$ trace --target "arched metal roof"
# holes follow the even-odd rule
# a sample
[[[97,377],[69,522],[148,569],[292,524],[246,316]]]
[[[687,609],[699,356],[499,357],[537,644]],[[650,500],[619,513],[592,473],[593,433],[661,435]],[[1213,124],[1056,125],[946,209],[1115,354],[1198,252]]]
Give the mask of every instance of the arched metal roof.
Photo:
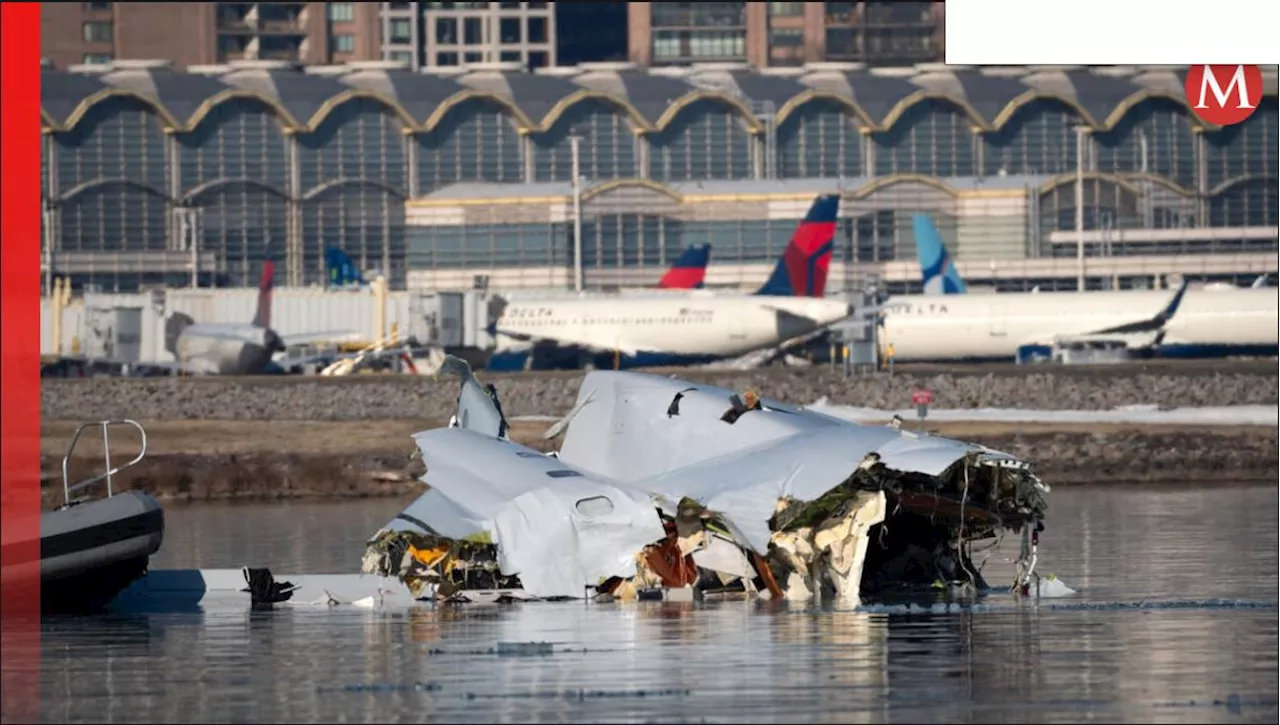
[[[350,72],[336,76],[338,82],[352,89],[384,97],[399,105],[417,125],[430,118],[450,98],[457,96],[467,89],[455,80],[444,76],[413,73],[404,68],[368,68],[358,67]]]
[[[1149,98],[1166,98],[1186,107],[1181,89],[1186,69],[1160,68],[1042,68],[971,69],[934,66],[870,70],[837,64],[817,64],[785,74],[731,67],[637,70],[624,64],[590,64],[529,74],[504,65],[467,69],[450,76],[410,72],[393,64],[357,63],[340,67],[311,68],[305,74],[283,63],[247,61],[177,73],[159,64],[133,61],[64,71],[42,68],[42,108],[46,127],[55,131],[73,127],[91,106],[115,95],[134,96],[152,105],[171,130],[190,130],[219,103],[238,97],[255,98],[274,109],[285,127],[298,133],[316,129],[344,101],[361,97],[375,100],[399,117],[408,131],[430,131],[454,108],[471,99],[484,99],[506,108],[522,131],[532,133],[549,130],[574,104],[592,99],[607,102],[625,112],[639,131],[660,131],[693,102],[708,100],[722,104],[754,131],[763,130],[756,114],[774,112],[778,124],[810,101],[825,99],[839,104],[867,131],[887,131],[918,103],[941,100],[956,107],[980,130],[999,130],[1024,106],[1036,100],[1055,100],[1075,110],[1086,124],[1101,132],[1114,127],[1131,109]],[[1264,73],[1264,95],[1274,99],[1278,93],[1275,73]],[[1213,129],[1192,114],[1193,125]]]
[[[255,94],[280,111],[292,129],[317,128],[347,88],[331,77],[321,74],[301,73],[283,64],[264,64],[258,65],[233,65],[232,70],[224,75],[220,76],[220,80],[230,86]],[[199,122],[194,115],[188,125],[194,125]],[[391,108],[399,110],[398,105],[393,102],[388,104]]]
[[[58,71],[48,67],[41,67],[41,95],[42,123],[47,127],[58,127],[89,99],[103,91],[107,86],[94,75]]]
[[[838,179],[744,179],[736,180],[661,182],[655,180],[626,178],[599,182],[582,191],[585,200],[618,188],[643,187],[682,202],[692,199],[751,199],[810,198],[816,194],[840,194],[845,200],[861,200],[900,185],[925,186],[952,197],[974,192],[1034,193],[1043,196],[1075,183],[1076,174],[1040,175],[1020,175],[981,179],[969,176],[943,177],[913,173],[896,173],[882,176]],[[441,187],[408,202],[411,206],[426,207],[539,203],[568,198],[572,193],[572,185],[568,180],[526,183],[460,182]],[[1184,198],[1196,197],[1195,191],[1156,175],[1124,175],[1089,171],[1084,173],[1084,180],[1112,184],[1132,194],[1140,194],[1139,182],[1150,181],[1172,194]],[[1243,183],[1271,180],[1266,177],[1244,177],[1219,186],[1211,196]]]

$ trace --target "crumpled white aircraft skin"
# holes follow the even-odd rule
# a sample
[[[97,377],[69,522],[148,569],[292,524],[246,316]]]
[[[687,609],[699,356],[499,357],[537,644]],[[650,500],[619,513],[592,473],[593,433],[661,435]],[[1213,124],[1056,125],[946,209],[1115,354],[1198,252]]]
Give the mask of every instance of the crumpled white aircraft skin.
[[[486,532],[498,548],[503,574],[518,574],[527,593],[542,597],[582,597],[604,578],[635,576],[637,553],[666,536],[658,510],[673,516],[679,499],[690,497],[719,515],[739,543],[763,555],[773,535],[768,524],[782,498],[812,502],[849,478],[857,468],[877,461],[890,469],[936,476],[974,452],[990,464],[1021,463],[1013,456],[951,439],[853,423],[768,400],[729,423],[722,420],[734,391],[650,374],[594,370],[585,377],[574,410],[552,430],[566,433],[557,459],[505,439],[505,425],[494,401],[465,368],[456,427],[426,431],[413,436],[428,470],[423,479],[432,488],[402,512],[387,528],[432,531],[455,539]],[[842,570],[861,567],[866,529],[884,518],[884,507],[868,501],[867,513],[845,523],[854,528],[829,542]],[[848,587],[856,588],[855,572],[848,570]]]

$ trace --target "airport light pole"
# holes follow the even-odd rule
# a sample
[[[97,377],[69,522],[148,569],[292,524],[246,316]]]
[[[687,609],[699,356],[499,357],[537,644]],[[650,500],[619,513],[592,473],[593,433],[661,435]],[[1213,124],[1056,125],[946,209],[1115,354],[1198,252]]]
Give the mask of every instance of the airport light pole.
[[[575,291],[582,292],[583,286],[581,202],[580,145],[582,137],[576,134],[570,136],[573,216],[574,279]]]
[[[1084,226],[1084,146],[1087,128],[1081,125],[1076,127],[1077,140],[1076,159],[1075,208],[1075,226],[1077,245],[1078,277],[1078,291],[1083,292],[1086,288],[1085,255]]]
[[[42,211],[44,218],[44,237],[43,241],[44,273],[44,293],[52,297],[56,295],[53,285],[53,277],[54,255],[53,247],[54,217],[52,206],[52,202],[46,199]]]

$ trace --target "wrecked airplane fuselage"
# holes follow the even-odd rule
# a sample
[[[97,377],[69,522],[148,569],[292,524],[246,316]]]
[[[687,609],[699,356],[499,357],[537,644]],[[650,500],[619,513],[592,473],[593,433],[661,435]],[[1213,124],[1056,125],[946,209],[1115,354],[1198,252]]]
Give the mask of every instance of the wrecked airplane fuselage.
[[[462,364],[451,366],[463,379],[458,411],[449,427],[415,434],[430,488],[370,542],[364,571],[399,577],[420,597],[448,597],[469,587],[508,589],[539,598],[590,596],[592,592],[627,599],[655,590],[734,591],[801,601],[828,595],[855,606],[863,596],[950,586],[986,588],[969,554],[971,543],[1010,531],[1023,533],[1024,545],[1015,590],[1024,591],[1032,576],[1048,490],[1020,459],[973,444],[886,427],[859,425],[803,409],[672,378],[632,372],[594,371],[585,376],[575,408],[547,434],[565,434],[558,454],[546,455],[510,441],[495,392],[482,386]]]

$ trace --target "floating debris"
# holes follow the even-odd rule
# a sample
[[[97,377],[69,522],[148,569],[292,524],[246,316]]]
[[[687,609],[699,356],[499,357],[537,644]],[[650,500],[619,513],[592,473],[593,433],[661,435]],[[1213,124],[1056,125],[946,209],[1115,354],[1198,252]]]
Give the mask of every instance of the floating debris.
[[[550,429],[565,436],[561,449],[551,456],[512,442],[494,387],[481,385],[464,362],[453,357],[441,368],[462,378],[457,411],[447,427],[414,435],[430,489],[367,542],[363,572],[400,579],[416,599],[439,601],[498,601],[571,598],[690,601],[708,596],[740,596],[859,605],[862,595],[936,590],[965,595],[989,588],[972,561],[972,543],[1020,532],[1022,547],[1012,591],[1023,596],[1066,595],[1070,588],[1035,571],[1049,489],[1022,459],[983,446],[889,427],[860,425],[762,398],[671,378],[630,372],[592,371],[583,381],[576,406]]]

